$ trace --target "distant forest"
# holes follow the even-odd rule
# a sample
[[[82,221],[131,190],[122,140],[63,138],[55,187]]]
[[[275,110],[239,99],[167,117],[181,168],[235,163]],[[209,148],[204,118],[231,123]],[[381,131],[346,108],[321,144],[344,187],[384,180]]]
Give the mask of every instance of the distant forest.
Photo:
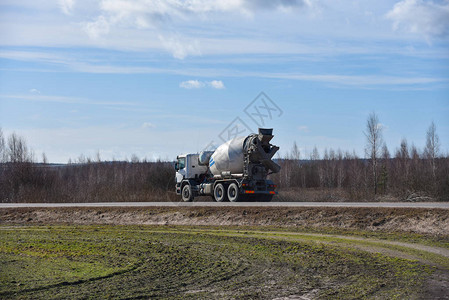
[[[449,201],[449,155],[440,153],[439,139],[433,122],[428,128],[425,149],[419,149],[404,139],[392,155],[382,140],[382,129],[379,124],[377,115],[373,113],[368,118],[365,133],[367,142],[365,158],[360,158],[355,153],[328,148],[321,155],[316,147],[308,159],[301,159],[301,154],[296,142],[286,156],[276,160],[283,167],[279,173],[270,175],[278,187],[279,195],[272,201]],[[129,201],[180,201],[174,192],[174,173],[173,162],[153,161],[140,160],[135,154],[129,161],[101,161],[100,157],[93,159],[82,156],[66,164],[61,165],[49,164],[44,153],[41,162],[36,162],[33,152],[27,145],[25,139],[14,133],[5,138],[0,128],[0,202],[106,202]]]

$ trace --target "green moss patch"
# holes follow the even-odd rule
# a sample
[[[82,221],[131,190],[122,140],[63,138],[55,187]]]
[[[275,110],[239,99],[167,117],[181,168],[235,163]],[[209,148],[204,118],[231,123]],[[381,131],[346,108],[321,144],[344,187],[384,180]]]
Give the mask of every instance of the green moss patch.
[[[431,272],[429,267],[417,261],[402,259],[364,251],[352,247],[350,242],[341,243],[327,240],[321,243],[314,239],[298,239],[297,234],[263,234],[263,226],[241,231],[237,229],[203,228],[184,226],[103,226],[44,226],[0,227],[0,256],[1,260],[0,299],[87,299],[110,298],[117,299],[162,298],[179,299],[190,298],[194,299],[209,298],[225,299],[242,298],[270,299],[295,295],[329,299],[392,298],[412,298],[422,294],[425,283]]]

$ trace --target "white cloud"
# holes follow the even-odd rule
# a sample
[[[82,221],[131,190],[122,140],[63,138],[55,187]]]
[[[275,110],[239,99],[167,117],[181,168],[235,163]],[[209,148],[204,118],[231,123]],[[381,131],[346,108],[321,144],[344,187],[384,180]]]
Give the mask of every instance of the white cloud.
[[[413,33],[421,34],[428,38],[433,36],[442,37],[449,35],[449,1],[445,0],[439,3],[433,1],[415,0],[403,0],[394,5],[393,9],[388,12],[386,16],[389,19],[393,21],[393,29],[405,31]]]
[[[390,40],[399,38],[390,29],[391,22],[382,16],[393,7],[390,1],[384,0],[373,4],[365,2],[354,5],[348,3],[323,1],[265,0],[258,1],[240,0],[220,1],[190,0],[137,0],[133,1],[117,0],[96,0],[89,2],[81,2],[87,0],[64,0],[42,3],[45,8],[23,1],[4,0],[19,9],[5,9],[0,20],[0,28],[4,28],[1,42],[1,46],[27,46],[68,48],[73,47],[97,48],[145,52],[168,52],[177,59],[200,55],[269,54],[305,54],[320,55],[351,54],[399,52],[404,53],[404,49],[395,43],[388,43],[388,50],[384,43],[379,43],[379,38]],[[373,17],[365,18],[362,9],[371,12]],[[64,11],[71,15],[55,14],[55,9]],[[322,12],[317,18],[312,15],[317,8]],[[363,39],[363,42],[352,42],[353,38]],[[411,35],[402,35],[400,39],[408,39]],[[343,17],[350,21],[349,26],[343,21]],[[254,15],[254,18],[247,18],[247,14]],[[16,20],[27,20],[22,23]],[[398,21],[402,26],[406,23]]]
[[[32,94],[41,94],[41,90],[40,92],[38,89],[32,88],[34,89],[31,89],[28,91]]]
[[[208,82],[208,85],[212,87],[212,88],[219,89],[224,89],[225,87],[222,81],[220,80],[215,80]]]
[[[142,124],[142,128],[154,128],[157,127],[153,124],[149,122],[145,122]]]
[[[85,98],[77,97],[73,97],[50,95],[41,95],[39,90],[34,89],[30,90],[31,95],[22,95],[18,94],[16,95],[12,95],[0,94],[0,99],[14,100],[29,101],[39,102],[56,103],[81,104],[91,105],[108,106],[112,107],[116,106],[120,107],[133,106],[137,105],[135,103],[127,102],[98,101]]]
[[[133,1],[117,0],[103,0],[100,5],[101,10],[112,16],[115,21],[131,24],[136,24],[140,19],[144,19],[148,20],[152,23],[163,22],[168,19],[173,18],[185,18],[190,15],[234,12],[244,14],[252,13],[257,10],[268,10],[279,9],[284,11],[296,7],[311,6],[311,0],[229,0],[225,1],[207,0],[170,0],[166,1],[154,0],[137,0]]]
[[[333,83],[346,86],[379,86],[383,85],[387,86],[396,85],[407,85],[426,84],[445,83],[449,82],[449,78],[439,77],[420,77],[398,76],[372,75],[351,75],[329,74],[315,74],[281,73],[261,73],[257,74],[252,74],[251,76],[264,78],[285,79],[304,81],[318,82]]]
[[[293,8],[298,7],[307,6],[311,6],[312,2],[313,1],[307,0],[247,0],[245,1],[241,1],[242,5],[254,9],[279,9],[283,11]]]
[[[307,133],[309,132],[309,127],[305,125],[302,125],[298,127],[298,130],[302,132]]]
[[[263,70],[259,71],[253,71],[243,70],[236,72],[232,68],[190,67],[178,68],[180,67],[161,67],[152,65],[147,61],[140,66],[129,66],[111,62],[107,63],[101,60],[95,60],[86,56],[83,57],[84,62],[80,62],[79,56],[70,56],[57,54],[27,51],[0,51],[0,58],[21,61],[28,61],[50,63],[54,65],[58,65],[65,71],[70,71],[82,73],[105,74],[161,74],[180,75],[188,77],[214,78],[249,78],[283,79],[310,82],[319,82],[339,85],[342,86],[358,86],[362,87],[383,86],[400,86],[410,88],[419,88],[425,85],[442,86],[447,86],[449,79],[439,74],[432,74],[420,76],[407,74],[388,75],[382,74],[371,74],[349,75],[329,72],[325,73],[310,73],[286,72],[280,69],[267,72]],[[209,81],[191,80],[180,82],[179,87],[190,89],[195,88],[213,87],[220,88],[220,82],[225,86],[223,82],[216,80]],[[448,59],[448,56],[436,51],[430,51],[424,56],[416,56],[425,58],[436,57]],[[45,72],[49,70],[41,69]],[[31,69],[35,71],[40,69]]]
[[[70,15],[72,12],[73,7],[75,3],[75,0],[59,0],[59,5],[62,12],[67,15]]]
[[[278,9],[283,13],[295,7],[310,6],[310,0],[260,0],[256,1],[242,0],[217,1],[211,0],[170,0],[166,1],[152,0],[137,0],[133,1],[117,0],[102,0],[99,5],[95,20],[81,23],[82,27],[89,37],[94,40],[114,32],[135,31],[143,31],[158,36],[160,44],[176,58],[181,59],[191,55],[201,55],[199,42],[195,39],[181,34],[177,25],[194,22],[215,19],[217,14],[230,14],[251,15],[257,11]],[[70,14],[75,0],[60,0],[60,6],[65,14]]]
[[[386,131],[390,128],[386,125],[381,123],[377,123],[379,124],[376,124],[376,128],[380,130],[384,130]]]
[[[183,39],[178,36],[173,35],[169,37],[165,37],[159,34],[159,39],[164,47],[165,48],[172,53],[173,57],[179,59],[183,59],[188,56],[193,55],[200,55],[201,53],[198,41],[196,40]]]
[[[99,16],[96,21],[92,22],[88,22],[83,24],[83,28],[85,32],[86,32],[91,39],[96,39],[100,37],[109,33],[110,29],[110,25],[108,20],[103,16]]]
[[[200,81],[196,80],[187,80],[189,81],[185,81],[181,82],[179,86],[182,88],[189,89],[198,89],[204,87],[204,83]]]
[[[182,88],[189,89],[197,89],[205,87],[210,87],[216,89],[225,89],[225,87],[222,81],[220,80],[207,81],[191,80],[187,80],[189,81],[185,81],[181,82],[179,86]]]

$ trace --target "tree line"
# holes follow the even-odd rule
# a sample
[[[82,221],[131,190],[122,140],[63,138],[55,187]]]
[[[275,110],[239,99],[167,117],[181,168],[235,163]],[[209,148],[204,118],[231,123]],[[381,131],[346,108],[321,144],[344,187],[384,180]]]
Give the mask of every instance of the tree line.
[[[440,153],[440,144],[435,125],[433,121],[426,132],[426,144],[423,149],[419,149],[404,138],[392,155],[382,138],[382,127],[376,114],[372,113],[368,118],[365,131],[366,140],[365,157],[361,158],[354,152],[331,149],[325,149],[321,156],[316,146],[307,159],[300,159],[301,154],[295,141],[289,154],[278,160],[282,168],[280,173],[271,176],[281,189],[296,189],[298,194],[307,189],[314,189],[321,192],[326,191],[340,192],[340,200],[382,200],[386,199],[415,201],[430,200],[449,201],[449,155]]]
[[[174,189],[174,171],[172,163],[160,161],[152,162],[141,160],[134,155],[127,161],[117,161],[109,162],[101,161],[99,155],[94,159],[81,155],[78,159],[62,165],[49,164],[44,153],[41,163],[36,163],[32,152],[23,138],[14,133],[5,139],[0,128],[0,196],[1,202],[107,202],[130,201],[166,201],[175,200]]]
[[[392,155],[383,140],[382,129],[376,114],[372,113],[368,118],[364,133],[366,137],[366,149],[365,157],[361,158],[355,152],[327,149],[320,153],[316,147],[308,157],[302,159],[299,148],[295,141],[290,152],[278,159],[281,169],[280,173],[269,175],[275,181],[280,192],[277,200],[284,201],[300,200],[361,201],[404,200],[415,201],[432,200],[449,201],[449,154],[443,155],[440,151],[440,144],[434,123],[427,130],[425,147],[421,149],[403,139]],[[128,161],[101,161],[99,153],[94,159],[82,155],[77,159],[61,165],[49,164],[44,153],[40,163],[36,162],[34,154],[22,137],[14,133],[5,138],[0,128],[0,202],[103,202],[126,201],[177,201],[178,197],[174,193],[174,173],[173,162],[140,160],[135,154]]]

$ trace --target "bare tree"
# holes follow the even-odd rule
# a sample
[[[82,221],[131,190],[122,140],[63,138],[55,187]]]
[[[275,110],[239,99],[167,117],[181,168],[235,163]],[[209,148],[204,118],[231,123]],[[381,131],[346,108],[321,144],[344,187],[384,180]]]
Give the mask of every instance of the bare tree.
[[[382,147],[381,154],[382,160],[382,164],[380,176],[380,185],[382,188],[384,195],[387,191],[389,186],[388,187],[389,176],[391,161],[391,157],[390,153],[386,144],[384,143]]]
[[[354,149],[352,154],[347,151],[346,158],[349,162],[348,169],[349,183],[348,187],[351,195],[354,199],[361,199],[360,195],[362,194],[363,178],[363,165],[357,155]]]
[[[4,138],[2,129],[0,127],[0,163],[6,161],[6,151],[5,138]]]
[[[436,175],[436,170],[435,159],[438,157],[440,144],[438,135],[436,133],[436,127],[433,121],[432,122],[427,132],[426,146],[424,151],[425,155],[425,157],[429,160],[431,168],[433,178],[435,181]]]
[[[24,139],[13,132],[9,137],[8,140],[7,151],[7,155],[10,162],[16,163],[31,162],[32,160],[32,154],[30,150],[28,148]]]
[[[140,161],[139,157],[135,154],[132,154],[130,161],[132,163],[139,163]]]
[[[309,173],[310,171],[309,178],[309,186],[318,187],[320,186],[321,181],[320,181],[321,167],[319,151],[315,145],[311,154],[310,153],[310,158],[311,164],[309,167]]]
[[[320,187],[327,187],[328,179],[327,181],[328,176],[328,172],[329,156],[327,148],[325,148],[324,151],[323,157],[320,163],[319,164],[318,172],[320,181]]]
[[[389,159],[390,161],[391,156],[389,151],[387,145],[384,143],[382,147],[382,158],[386,163]]]
[[[291,163],[290,184],[290,185],[295,187],[297,186],[301,186],[302,178],[302,172],[303,174],[300,164],[300,151],[297,145],[296,141],[294,141],[291,152],[289,156]]]
[[[407,193],[409,189],[410,183],[410,161],[409,148],[407,140],[403,138],[400,144],[400,148],[396,150],[394,162],[395,166],[395,173],[392,179],[395,181],[395,185],[398,189],[402,191],[402,194]]]
[[[337,157],[338,161],[337,170],[337,186],[338,188],[342,188],[343,184],[344,179],[345,181],[345,177],[344,162],[343,153],[340,148],[339,150],[338,148]]]
[[[329,153],[329,155],[327,175],[328,186],[333,188],[335,185],[336,180],[337,160],[336,154],[334,150],[335,149],[330,148]]]
[[[42,156],[42,163],[44,164],[48,164],[48,160],[46,155],[43,151]]]
[[[295,140],[292,148],[291,157],[291,158],[296,161],[298,162],[300,159],[300,151],[297,145],[296,141]]]
[[[101,162],[101,159],[100,152],[101,151],[97,150],[96,155],[96,161],[97,163]]]
[[[367,146],[366,151],[370,159],[372,171],[374,194],[377,194],[378,178],[378,159],[380,152],[381,147],[383,143],[382,132],[382,128],[379,122],[378,117],[373,111],[369,116],[367,121],[366,128],[366,132],[364,132],[367,139]]]
[[[408,143],[405,137],[401,141],[399,152],[399,157],[402,159],[406,160],[410,158],[409,151]]]
[[[88,161],[85,155],[84,154],[80,154],[78,158],[75,162],[76,163],[80,164],[84,164],[88,162]]]

